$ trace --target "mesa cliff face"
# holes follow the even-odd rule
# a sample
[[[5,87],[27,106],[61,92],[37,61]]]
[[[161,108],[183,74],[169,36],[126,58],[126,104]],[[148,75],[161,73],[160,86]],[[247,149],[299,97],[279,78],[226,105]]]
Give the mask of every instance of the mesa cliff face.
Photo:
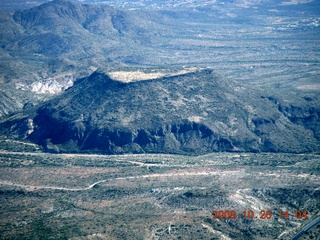
[[[237,86],[235,83],[223,81],[211,69],[206,69],[181,75],[149,80],[125,83],[111,78],[102,71],[97,71],[90,76],[77,81],[74,86],[54,99],[49,101],[24,117],[6,122],[6,129],[20,138],[25,138],[43,146],[47,151],[64,152],[98,152],[111,154],[122,153],[141,153],[145,152],[199,154],[217,151],[243,151],[300,152],[313,152],[319,150],[319,143],[314,132],[302,124],[297,124],[288,116],[288,112],[282,111],[279,103],[262,96],[257,90]]]

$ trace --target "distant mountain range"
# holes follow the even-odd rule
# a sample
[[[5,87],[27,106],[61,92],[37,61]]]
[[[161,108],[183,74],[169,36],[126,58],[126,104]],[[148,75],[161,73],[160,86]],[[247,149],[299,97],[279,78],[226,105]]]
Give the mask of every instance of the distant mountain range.
[[[127,9],[166,9],[164,10],[173,9],[193,8],[214,7],[228,5],[245,8],[258,6],[262,4],[266,4],[276,6],[282,5],[284,6],[297,5],[309,3],[316,1],[316,0],[254,0],[187,0],[189,1],[181,0],[133,0],[129,1],[121,0],[110,0],[106,1],[96,0],[82,0],[80,1],[74,0],[74,2],[78,2],[90,4],[102,5],[106,4]],[[37,0],[33,1],[21,0],[3,0],[0,4],[0,8],[7,11],[12,10],[17,10],[34,7],[49,1],[47,0]]]
[[[1,37],[2,49],[12,52],[19,51],[20,55],[29,54],[33,56],[38,56],[56,58],[75,60],[84,56],[95,59],[106,54],[110,55],[110,51],[120,51],[127,44],[133,47],[137,44],[141,44],[148,41],[148,35],[152,34],[159,34],[165,29],[153,20],[154,16],[151,16],[146,13],[140,14],[119,10],[106,6],[83,5],[63,0],[56,0],[34,8],[22,11],[17,11],[13,14],[9,13],[1,13],[2,19],[0,37]]]
[[[90,76],[77,81],[75,85],[62,94],[31,111],[26,112],[22,115],[16,115],[1,124],[3,134],[20,139],[26,139],[43,146],[46,151],[61,152],[94,152],[111,154],[132,153],[162,153],[201,154],[215,151],[286,152],[298,153],[319,151],[320,141],[319,136],[319,123],[320,109],[314,107],[301,109],[290,104],[286,104],[283,99],[268,96],[252,88],[243,88],[235,83],[226,81],[216,76],[212,70],[206,69],[180,75],[150,80],[127,82],[112,79],[103,72],[97,71]],[[299,99],[304,105],[311,101],[313,105],[320,101],[316,99]]]

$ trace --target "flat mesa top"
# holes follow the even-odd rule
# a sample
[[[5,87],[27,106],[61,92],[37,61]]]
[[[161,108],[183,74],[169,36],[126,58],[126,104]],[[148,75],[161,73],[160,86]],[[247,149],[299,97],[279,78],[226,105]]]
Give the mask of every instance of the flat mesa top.
[[[120,71],[108,72],[109,77],[115,80],[116,80],[127,83],[131,82],[156,79],[163,77],[167,77],[180,75],[198,71],[202,69],[201,68],[195,67],[191,67],[189,68],[185,68],[181,70],[174,72],[168,72],[161,70],[158,71],[156,70],[148,72],[145,72],[141,70],[133,71]]]

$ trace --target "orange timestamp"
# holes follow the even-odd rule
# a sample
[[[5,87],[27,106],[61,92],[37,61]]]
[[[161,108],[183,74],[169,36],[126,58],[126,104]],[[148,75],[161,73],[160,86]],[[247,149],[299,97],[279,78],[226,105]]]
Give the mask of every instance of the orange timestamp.
[[[291,217],[298,219],[306,219],[307,217],[307,212],[306,210],[300,211],[302,210],[296,210],[295,213],[291,213],[287,210],[283,211],[284,210],[280,210],[277,212],[272,212],[272,210],[262,210],[261,209],[259,213],[256,213],[252,210],[245,210],[243,211],[239,214],[237,211],[233,210],[213,210],[212,213],[212,219],[240,219],[240,218],[253,220],[254,219],[272,219],[274,215],[281,219],[288,219]]]

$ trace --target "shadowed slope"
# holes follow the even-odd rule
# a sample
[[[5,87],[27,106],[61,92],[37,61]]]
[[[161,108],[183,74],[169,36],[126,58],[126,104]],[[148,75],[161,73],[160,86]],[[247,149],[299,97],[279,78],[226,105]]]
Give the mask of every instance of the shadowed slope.
[[[225,82],[208,69],[175,76],[149,80],[126,83],[112,79],[104,73],[97,71],[90,76],[77,81],[74,86],[61,95],[45,104],[24,120],[20,120],[14,124],[16,133],[44,146],[48,150],[67,152],[82,151],[92,151],[110,153],[143,152],[190,153],[198,154],[215,151],[264,151],[287,152],[308,152],[317,150],[318,142],[314,137],[313,132],[293,123],[280,111],[278,105],[266,98],[261,96],[256,90],[236,86],[234,83]]]

